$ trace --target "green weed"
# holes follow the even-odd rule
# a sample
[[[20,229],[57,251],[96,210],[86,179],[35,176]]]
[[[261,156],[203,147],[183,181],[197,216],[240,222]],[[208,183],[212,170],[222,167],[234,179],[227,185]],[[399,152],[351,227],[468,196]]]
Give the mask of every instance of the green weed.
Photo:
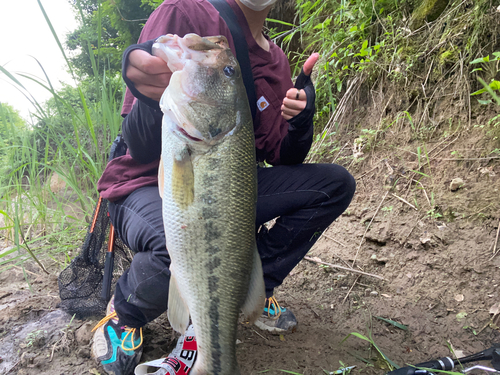
[[[353,336],[361,339],[368,342],[376,351],[380,357],[386,365],[390,372],[391,371],[400,367],[397,365],[384,354],[371,337],[371,331],[368,337],[356,332],[352,332],[343,339],[341,343],[346,341],[349,337]]]
[[[37,341],[38,340],[43,339],[47,333],[47,331],[45,330],[38,330],[28,333],[25,339],[25,344],[27,348],[32,347]]]
[[[388,213],[392,212],[393,208],[393,206],[385,206],[381,208],[381,212],[382,211],[386,213]]]
[[[0,271],[12,265],[21,265],[26,259],[33,259],[43,268],[39,258],[62,252],[69,254],[82,239],[87,220],[93,211],[97,197],[96,184],[106,165],[109,148],[119,130],[121,123],[120,111],[123,88],[120,75],[106,74],[106,67],[99,67],[99,60],[93,60],[94,76],[84,78],[76,76],[62,46],[39,0],[38,4],[68,65],[77,87],[65,86],[59,91],[55,90],[48,76],[41,78],[25,73],[12,73],[0,66],[0,72],[34,104],[36,111],[31,124],[25,124],[8,105],[0,104],[0,189],[0,219],[4,220],[0,226],[6,237],[15,244],[15,250],[0,254]],[[23,80],[34,82],[51,93],[52,97],[45,103],[40,103],[24,88]],[[57,174],[64,186],[56,191],[51,189],[51,179]]]

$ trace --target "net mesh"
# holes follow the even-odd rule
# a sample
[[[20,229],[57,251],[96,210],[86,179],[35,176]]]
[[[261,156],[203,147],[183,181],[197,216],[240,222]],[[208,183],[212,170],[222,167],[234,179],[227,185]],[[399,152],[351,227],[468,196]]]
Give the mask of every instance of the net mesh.
[[[104,315],[108,301],[102,298],[103,280],[106,250],[108,245],[110,221],[108,215],[108,202],[103,199],[94,211],[93,220],[90,224],[79,255],[74,258],[69,265],[59,275],[58,279],[60,299],[61,299],[60,307],[71,314],[75,314],[79,319],[91,316]],[[114,262],[113,266],[112,291],[120,275],[129,267],[132,257],[131,251],[117,236],[114,241]]]
[[[105,261],[109,238],[110,219],[108,213],[108,200],[100,199],[94,211],[92,223],[90,223],[79,254],[71,262],[58,276],[59,293],[61,301],[59,307],[81,319],[86,317],[104,315],[108,301],[102,296]],[[114,252],[113,273],[111,285],[111,295],[118,279],[129,266],[133,257],[133,252],[115,235],[113,247]],[[113,143],[110,153],[110,159],[125,154],[126,146],[120,134]]]

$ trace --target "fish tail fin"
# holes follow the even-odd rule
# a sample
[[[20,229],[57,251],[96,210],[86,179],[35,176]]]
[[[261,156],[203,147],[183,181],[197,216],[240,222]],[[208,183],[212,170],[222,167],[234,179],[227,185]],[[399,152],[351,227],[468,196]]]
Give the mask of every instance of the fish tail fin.
[[[255,247],[252,272],[251,273],[251,279],[248,294],[242,309],[245,316],[249,323],[253,323],[264,311],[265,299],[265,287],[264,283],[262,266],[260,257],[256,247]]]

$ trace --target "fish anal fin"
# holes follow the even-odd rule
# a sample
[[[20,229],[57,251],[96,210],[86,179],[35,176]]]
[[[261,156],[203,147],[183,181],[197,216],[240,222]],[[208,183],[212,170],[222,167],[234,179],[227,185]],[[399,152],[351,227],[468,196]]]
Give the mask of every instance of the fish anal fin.
[[[175,278],[174,273],[171,273],[170,281],[169,286],[168,305],[167,316],[171,326],[174,330],[182,334],[184,334],[189,324],[189,311],[179,291],[177,282]],[[172,272],[172,266],[171,269]]]
[[[242,308],[243,313],[246,319],[250,323],[252,323],[260,317],[264,310],[265,302],[265,287],[262,266],[260,257],[256,246],[255,248],[253,260],[253,265],[248,293],[244,304]]]
[[[172,194],[175,202],[180,208],[185,209],[192,204],[194,197],[194,175],[190,152],[186,147],[174,153],[174,157],[172,171]]]

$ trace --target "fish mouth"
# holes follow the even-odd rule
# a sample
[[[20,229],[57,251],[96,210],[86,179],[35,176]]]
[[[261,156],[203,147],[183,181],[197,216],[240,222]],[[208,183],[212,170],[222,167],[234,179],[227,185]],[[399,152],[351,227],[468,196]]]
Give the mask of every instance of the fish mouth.
[[[177,126],[177,132],[181,134],[183,136],[189,139],[190,140],[197,142],[203,142],[203,139],[197,138],[191,135],[183,128],[179,126]]]

